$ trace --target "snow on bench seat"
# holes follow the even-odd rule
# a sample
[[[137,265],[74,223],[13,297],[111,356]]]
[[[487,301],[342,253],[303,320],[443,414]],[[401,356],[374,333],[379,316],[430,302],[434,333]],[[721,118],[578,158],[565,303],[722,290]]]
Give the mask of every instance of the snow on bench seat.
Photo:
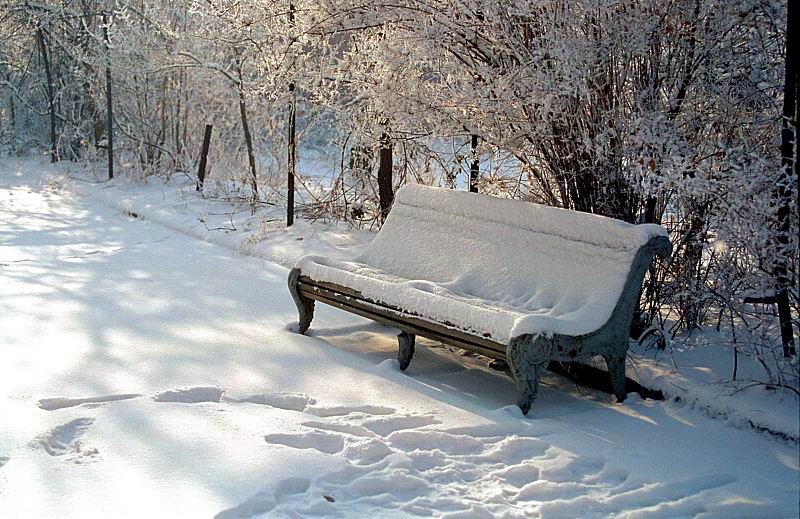
[[[622,292],[635,255],[652,237],[666,236],[666,231],[659,225],[632,225],[613,219],[540,205],[438,188],[409,184],[398,191],[391,211],[383,227],[369,247],[351,262],[316,256],[305,256],[295,264],[304,275],[316,280],[354,288],[371,300],[397,308],[411,310],[434,321],[451,323],[460,329],[504,343],[523,334],[548,334],[583,335],[599,329],[609,318]]]

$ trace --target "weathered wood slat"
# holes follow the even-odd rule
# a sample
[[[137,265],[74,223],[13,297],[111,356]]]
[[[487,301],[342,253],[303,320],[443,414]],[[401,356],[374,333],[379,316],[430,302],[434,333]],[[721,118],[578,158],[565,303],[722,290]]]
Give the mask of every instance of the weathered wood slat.
[[[301,275],[299,279],[300,284],[344,295],[375,307],[392,312],[404,321],[411,320],[416,327],[428,327],[433,331],[438,331],[446,335],[450,335],[465,342],[474,343],[491,350],[505,351],[505,345],[492,340],[488,333],[483,336],[460,329],[450,323],[440,323],[422,318],[412,312],[381,303],[376,303],[353,289],[330,283],[316,281]]]
[[[301,276],[298,285],[298,289],[303,296],[319,301],[405,331],[453,346],[469,350],[496,359],[505,360],[505,346],[437,323],[419,318],[388,306],[378,305],[368,300],[353,290],[326,283],[311,282]]]

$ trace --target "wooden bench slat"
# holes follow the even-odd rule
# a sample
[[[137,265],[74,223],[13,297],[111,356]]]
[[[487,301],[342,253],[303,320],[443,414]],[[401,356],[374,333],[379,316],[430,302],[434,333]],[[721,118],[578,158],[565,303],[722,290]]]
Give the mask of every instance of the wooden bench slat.
[[[305,296],[319,301],[405,331],[453,346],[470,350],[495,359],[505,360],[505,346],[437,323],[419,318],[390,307],[378,304],[368,300],[351,290],[327,283],[323,284],[315,282],[301,276],[298,286],[301,293]]]

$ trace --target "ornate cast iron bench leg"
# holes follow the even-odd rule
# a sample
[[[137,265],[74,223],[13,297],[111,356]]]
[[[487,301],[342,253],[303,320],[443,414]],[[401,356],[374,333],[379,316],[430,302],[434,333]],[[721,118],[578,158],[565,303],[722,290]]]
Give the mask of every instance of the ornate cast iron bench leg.
[[[542,372],[546,369],[548,362],[533,364],[529,365],[526,373],[519,373],[513,368],[512,368],[517,388],[517,404],[526,416],[538,395],[539,382]],[[508,365],[513,366],[513,364]]]
[[[517,389],[517,403],[524,415],[528,413],[538,394],[539,383],[542,373],[549,363],[552,340],[541,336],[521,336],[512,340],[507,347],[506,356],[510,370],[514,377]]]
[[[606,361],[608,371],[610,376],[612,389],[616,397],[618,402],[622,402],[626,399],[625,378],[625,371],[626,353],[624,352],[621,354],[617,353],[604,355],[603,356]]]
[[[290,292],[298,310],[299,316],[299,321],[298,332],[304,334],[311,324],[314,315],[315,301],[301,295],[298,286],[298,282],[300,274],[300,270],[295,268],[291,270],[288,280],[288,285]]]
[[[398,358],[401,370],[406,370],[412,360],[415,350],[415,335],[403,331],[397,336],[399,345]]]

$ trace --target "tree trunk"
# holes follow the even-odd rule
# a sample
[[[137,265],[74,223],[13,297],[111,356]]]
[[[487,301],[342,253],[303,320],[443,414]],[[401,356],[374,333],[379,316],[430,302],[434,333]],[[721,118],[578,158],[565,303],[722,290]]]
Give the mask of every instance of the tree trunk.
[[[16,150],[17,134],[16,110],[13,91],[9,96],[9,105],[10,137],[10,151],[12,155],[16,155],[17,149]],[[9,71],[7,75],[8,82],[11,83],[11,75]]]
[[[705,202],[692,207],[692,214],[688,215],[689,221],[689,227],[683,239],[685,246],[683,257],[679,259],[681,266],[681,277],[684,283],[684,289],[689,295],[680,298],[682,315],[686,328],[690,331],[698,327],[700,323],[700,304],[695,297],[700,290],[700,270],[702,266],[702,255],[705,242],[706,214],[709,207],[709,203]]]
[[[392,145],[388,134],[382,134],[380,142],[380,147],[378,177],[379,199],[381,214],[381,223],[385,220],[391,208],[393,201],[393,177],[392,172],[393,168]]]
[[[252,209],[254,213],[259,198],[258,193],[257,176],[256,163],[253,150],[252,137],[248,121],[245,95],[243,81],[243,77],[241,61],[237,50],[235,59],[239,81],[237,85],[239,97],[239,108],[247,152],[250,169],[250,175],[252,194]]]
[[[779,181],[777,194],[779,206],[777,211],[779,248],[775,271],[778,289],[777,300],[784,357],[796,354],[791,317],[789,293],[792,282],[790,278],[790,258],[793,253],[790,249],[791,235],[791,204],[792,200],[791,185],[797,183],[798,189],[796,196],[800,197],[800,178],[797,167],[798,75],[798,60],[800,60],[800,40],[798,33],[800,26],[796,2],[788,1],[787,13],[784,102],[783,107],[782,144],[781,150],[782,154],[783,174]]]
[[[56,138],[56,125],[55,106],[54,91],[50,63],[43,31],[41,27],[37,27],[37,39],[43,64],[45,70],[46,82],[46,87],[48,99],[48,108],[50,120],[51,156],[51,162],[54,163],[58,161],[58,154]]]

